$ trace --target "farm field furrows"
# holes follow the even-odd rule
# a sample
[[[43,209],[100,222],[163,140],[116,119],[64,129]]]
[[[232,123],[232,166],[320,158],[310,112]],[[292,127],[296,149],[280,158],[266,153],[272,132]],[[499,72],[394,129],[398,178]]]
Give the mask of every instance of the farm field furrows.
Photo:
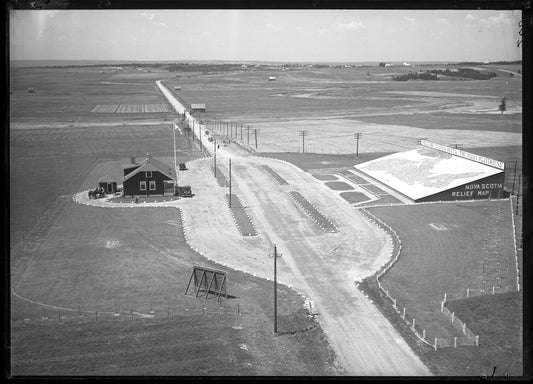
[[[514,252],[512,244],[511,220],[504,213],[509,210],[509,201],[494,201],[466,204],[424,205],[373,208],[369,211],[396,230],[402,242],[402,250],[399,258],[394,266],[381,280],[383,285],[398,301],[398,306],[406,307],[411,316],[416,318],[419,325],[425,329],[431,337],[453,337],[453,328],[449,326],[449,322],[440,312],[440,304],[446,292],[448,300],[465,297],[468,288],[473,292],[480,292],[483,287],[486,236],[490,227],[496,228],[502,255],[509,266],[514,266]],[[511,268],[501,271],[499,292],[506,292],[516,290],[516,272]],[[502,205],[502,215],[487,222],[486,214],[495,205]]]

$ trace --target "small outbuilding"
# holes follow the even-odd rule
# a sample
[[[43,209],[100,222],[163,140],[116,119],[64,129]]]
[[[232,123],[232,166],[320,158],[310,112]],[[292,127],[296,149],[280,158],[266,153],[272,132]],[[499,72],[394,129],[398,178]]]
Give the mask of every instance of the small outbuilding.
[[[123,186],[123,196],[130,196],[132,197],[140,195],[148,196],[155,195],[165,195],[166,190],[171,194],[175,193],[173,187],[175,183],[176,177],[173,168],[154,158],[147,154],[146,159],[140,163],[136,162],[135,157],[131,156],[131,163],[123,167],[124,175],[122,180]],[[168,184],[172,184],[169,189]]]
[[[206,105],[204,104],[191,104],[191,111],[194,112],[205,112],[206,110]]]
[[[106,175],[99,179],[98,182],[99,188],[102,188],[106,194],[112,194],[117,192],[117,182],[110,177]]]

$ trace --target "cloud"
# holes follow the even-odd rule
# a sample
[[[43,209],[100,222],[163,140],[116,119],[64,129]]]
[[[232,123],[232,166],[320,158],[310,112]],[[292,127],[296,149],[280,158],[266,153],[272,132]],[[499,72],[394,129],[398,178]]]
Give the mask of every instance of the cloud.
[[[472,23],[470,22],[474,22],[479,19],[478,18],[470,14],[467,14],[465,17],[465,19],[466,21]]]
[[[488,20],[490,22],[496,24],[512,24],[513,20],[507,15],[503,13],[499,13],[498,15],[490,17]]]
[[[449,25],[450,23],[450,21],[446,18],[437,18],[436,21],[438,24],[445,25]]]
[[[144,12],[140,14],[140,16],[146,19],[151,24],[155,26],[166,28],[169,28],[169,25],[163,22],[159,22],[154,20],[155,19],[155,15],[151,13],[150,14],[145,12]]]
[[[139,15],[145,18],[150,21],[154,19],[155,15],[153,14],[149,14],[144,12]]]
[[[355,21],[351,21],[353,22],[345,23],[339,23],[337,26],[338,28],[348,30],[352,30],[363,29],[367,27],[362,23]]]
[[[403,16],[403,18],[404,20],[409,22],[410,23],[414,23],[416,20],[413,18],[407,16]]]

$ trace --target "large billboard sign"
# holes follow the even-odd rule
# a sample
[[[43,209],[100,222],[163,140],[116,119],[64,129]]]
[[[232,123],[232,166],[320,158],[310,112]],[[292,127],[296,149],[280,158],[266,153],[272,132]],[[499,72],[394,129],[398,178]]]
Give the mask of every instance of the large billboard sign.
[[[441,201],[471,200],[484,199],[497,199],[506,198],[508,193],[504,191],[505,172],[501,172],[501,173],[453,188],[445,191],[416,200],[416,202]]]
[[[460,150],[455,148],[448,147],[440,144],[435,143],[425,140],[421,140],[421,145],[451,154],[457,156],[468,159],[474,161],[496,168],[503,170],[505,169],[505,163],[492,159]]]

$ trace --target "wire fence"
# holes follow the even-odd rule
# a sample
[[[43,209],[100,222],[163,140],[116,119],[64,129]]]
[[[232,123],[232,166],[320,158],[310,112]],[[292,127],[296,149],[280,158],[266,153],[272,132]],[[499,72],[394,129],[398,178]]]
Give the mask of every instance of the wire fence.
[[[214,303],[213,300],[207,300],[199,305],[178,307],[172,306],[152,307],[148,310],[138,311],[132,309],[128,310],[121,309],[116,305],[114,311],[111,307],[106,310],[92,310],[84,309],[80,306],[76,309],[70,308],[44,307],[39,310],[32,310],[31,314],[21,311],[16,315],[12,317],[12,326],[21,325],[21,326],[34,325],[57,325],[73,323],[99,322],[106,321],[133,321],[141,319],[156,320],[170,319],[178,317],[191,316],[232,315],[238,316],[250,314],[238,303],[230,303],[223,301]]]
[[[436,337],[430,338],[425,329],[421,328],[416,322],[416,318],[411,317],[404,306],[401,310],[396,299],[389,292],[389,290],[384,288],[379,279],[388,272],[398,259],[401,253],[402,246],[401,240],[396,232],[388,225],[364,209],[359,210],[365,214],[370,221],[380,227],[390,236],[393,249],[391,253],[391,258],[375,273],[377,284],[380,290],[389,300],[394,310],[406,324],[416,337],[427,345],[432,347],[435,351],[440,348],[456,348],[460,346],[479,346],[479,336],[470,331],[465,324],[453,314],[452,324],[460,328],[464,336],[462,337],[454,337],[453,339]],[[444,300],[441,304],[441,312],[445,315],[444,309],[449,312],[444,306]]]

